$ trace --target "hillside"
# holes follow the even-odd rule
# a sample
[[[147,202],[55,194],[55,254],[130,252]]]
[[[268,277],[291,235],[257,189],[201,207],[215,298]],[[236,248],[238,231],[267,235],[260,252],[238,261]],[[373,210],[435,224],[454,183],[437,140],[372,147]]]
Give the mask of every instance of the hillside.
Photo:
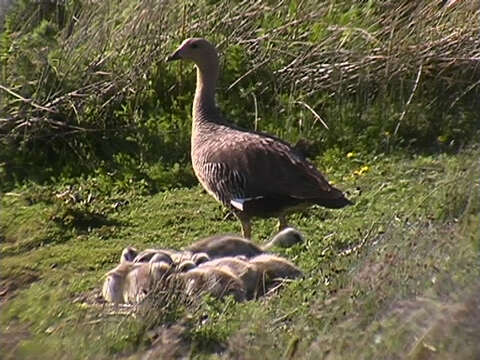
[[[38,2],[19,0],[10,7],[0,39],[0,267],[0,346],[4,359],[216,358],[265,359],[373,359],[472,359],[480,356],[479,325],[480,156],[478,8],[466,0],[447,10],[435,2],[282,1],[199,2],[106,1]],[[105,307],[98,297],[104,274],[115,265],[124,246],[181,248],[206,235],[240,232],[239,223],[200,188],[193,174],[189,159],[191,108],[195,78],[192,65],[168,65],[163,59],[186,37],[203,36],[219,45],[222,69],[217,101],[227,117],[242,127],[268,132],[291,142],[306,138],[310,158],[333,184],[346,192],[356,205],[340,210],[312,209],[290,216],[290,223],[304,234],[306,242],[277,252],[300,266],[306,277],[286,283],[281,289],[256,301],[235,303],[233,299],[190,301],[172,291],[134,309]],[[254,227],[254,242],[261,243],[275,234],[274,220],[257,220]]]

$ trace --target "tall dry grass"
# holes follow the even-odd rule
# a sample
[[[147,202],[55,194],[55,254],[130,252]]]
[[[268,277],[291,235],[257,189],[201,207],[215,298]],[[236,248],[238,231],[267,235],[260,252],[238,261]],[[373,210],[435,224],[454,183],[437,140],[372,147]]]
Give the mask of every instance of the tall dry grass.
[[[186,37],[202,35],[217,43],[222,55],[223,71],[218,100],[228,116],[243,126],[272,132],[291,140],[305,135],[315,141],[317,151],[334,146],[363,148],[369,151],[389,151],[399,145],[441,149],[461,146],[478,137],[479,121],[477,112],[479,76],[478,66],[480,47],[477,25],[478,11],[472,3],[464,2],[451,9],[440,9],[435,2],[388,1],[356,3],[349,1],[282,1],[278,3],[263,1],[216,2],[208,1],[197,4],[169,1],[79,1],[71,3],[32,3],[22,0],[13,8],[2,35],[1,60],[0,140],[3,146],[0,157],[5,172],[16,173],[34,153],[36,163],[47,164],[59,169],[94,168],[119,153],[126,153],[137,162],[149,164],[158,159],[167,164],[186,161],[188,151],[189,111],[194,84],[190,66],[168,66],[162,59]],[[320,122],[325,122],[331,130],[325,131]]]

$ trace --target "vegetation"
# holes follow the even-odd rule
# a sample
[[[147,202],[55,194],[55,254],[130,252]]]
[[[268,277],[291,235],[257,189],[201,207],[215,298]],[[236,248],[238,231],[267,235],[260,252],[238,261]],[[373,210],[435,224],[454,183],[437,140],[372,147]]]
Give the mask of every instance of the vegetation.
[[[466,1],[451,10],[440,9],[434,1],[331,1],[233,2],[205,1],[195,4],[185,1],[101,1],[37,2],[18,0],[10,9],[0,36],[0,249],[1,345],[4,358],[127,358],[190,357],[199,358],[273,358],[413,358],[479,358],[479,263],[480,169],[479,70],[480,41],[477,32],[478,10]],[[190,111],[195,82],[192,66],[168,65],[162,60],[187,36],[204,36],[218,44],[223,57],[218,102],[228,117],[243,127],[269,132],[293,142],[308,138],[310,158],[341,188],[347,190],[355,205],[335,212],[318,208],[292,216],[291,223],[304,233],[307,242],[282,252],[305,272],[305,278],[288,283],[281,290],[261,300],[249,302],[184,299],[174,287],[156,293],[137,309],[117,309],[99,304],[99,290],[105,272],[113,267],[125,245],[179,248],[211,233],[238,232],[238,224],[197,185],[189,161]],[[274,221],[259,221],[254,234],[258,243],[274,235]]]
[[[195,6],[187,2],[111,1],[32,2],[28,0],[18,0],[7,18],[1,38],[0,118],[2,182],[4,188],[33,175],[37,181],[90,174],[98,168],[146,180],[154,191],[193,183],[188,164],[190,112],[194,81],[191,66],[167,65],[163,60],[185,37],[203,35],[217,43],[223,55],[223,71],[219,97],[220,104],[230,118],[245,127],[267,131],[292,141],[304,136],[313,141],[313,152],[318,153],[334,146],[349,150],[384,152],[406,148],[431,151],[455,149],[478,137],[478,58],[480,47],[476,29],[477,24],[467,5],[450,11],[442,11],[432,2],[364,2],[357,4],[347,1],[326,2],[320,7],[316,1],[286,1],[276,5],[264,1],[227,3],[210,1]],[[174,164],[183,176],[166,176]],[[321,126],[320,118],[327,122],[329,131]]]

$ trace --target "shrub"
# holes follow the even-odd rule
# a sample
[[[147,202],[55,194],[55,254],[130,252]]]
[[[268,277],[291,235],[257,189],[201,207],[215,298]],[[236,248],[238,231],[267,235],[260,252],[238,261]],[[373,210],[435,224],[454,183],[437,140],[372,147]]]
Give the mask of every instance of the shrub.
[[[312,140],[315,153],[333,147],[380,152],[401,148],[440,150],[455,148],[478,138],[480,123],[478,117],[479,73],[477,66],[480,44],[476,31],[476,18],[467,2],[451,10],[441,10],[431,2],[374,2],[328,1],[320,7],[316,1],[271,3],[266,1],[252,3],[207,1],[194,5],[188,2],[160,1],[107,1],[39,2],[20,0],[11,9],[1,35],[0,162],[2,183],[7,184],[35,176],[39,181],[62,175],[75,175],[96,170],[99,166],[116,169],[118,155],[123,154],[140,168],[155,167],[165,169],[188,162],[191,100],[194,89],[192,67],[185,65],[167,66],[163,59],[184,37],[203,36],[215,41],[222,54],[222,72],[218,100],[228,117],[242,126],[270,132],[292,141],[304,136]],[[328,123],[328,131],[321,125],[321,121]]]

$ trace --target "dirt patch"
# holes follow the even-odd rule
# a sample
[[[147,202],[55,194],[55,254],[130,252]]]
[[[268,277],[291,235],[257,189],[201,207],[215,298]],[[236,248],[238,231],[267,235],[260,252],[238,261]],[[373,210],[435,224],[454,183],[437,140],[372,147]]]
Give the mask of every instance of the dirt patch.
[[[162,358],[169,359],[189,358],[191,350],[190,342],[187,337],[188,329],[181,325],[175,324],[168,327],[164,326],[161,326],[149,332],[148,335],[152,340],[152,345],[150,349],[146,351],[142,358],[143,360],[158,359]]]
[[[19,343],[29,338],[31,334],[27,326],[18,324],[9,324],[2,333],[2,336],[0,336],[0,347],[2,354],[2,359],[17,359],[16,352]]]
[[[23,271],[10,278],[0,280],[0,305],[2,305],[10,299],[13,298],[18,291],[27,287],[32,283],[39,280],[39,275],[31,271]]]
[[[480,308],[480,302],[479,297],[480,289],[477,285],[465,300],[457,302],[440,301],[428,298],[418,298],[414,300],[401,302],[392,311],[395,317],[408,326],[413,337],[408,353],[408,359],[429,359],[438,357],[447,359],[452,358],[464,359],[471,358],[477,359],[480,354]]]

